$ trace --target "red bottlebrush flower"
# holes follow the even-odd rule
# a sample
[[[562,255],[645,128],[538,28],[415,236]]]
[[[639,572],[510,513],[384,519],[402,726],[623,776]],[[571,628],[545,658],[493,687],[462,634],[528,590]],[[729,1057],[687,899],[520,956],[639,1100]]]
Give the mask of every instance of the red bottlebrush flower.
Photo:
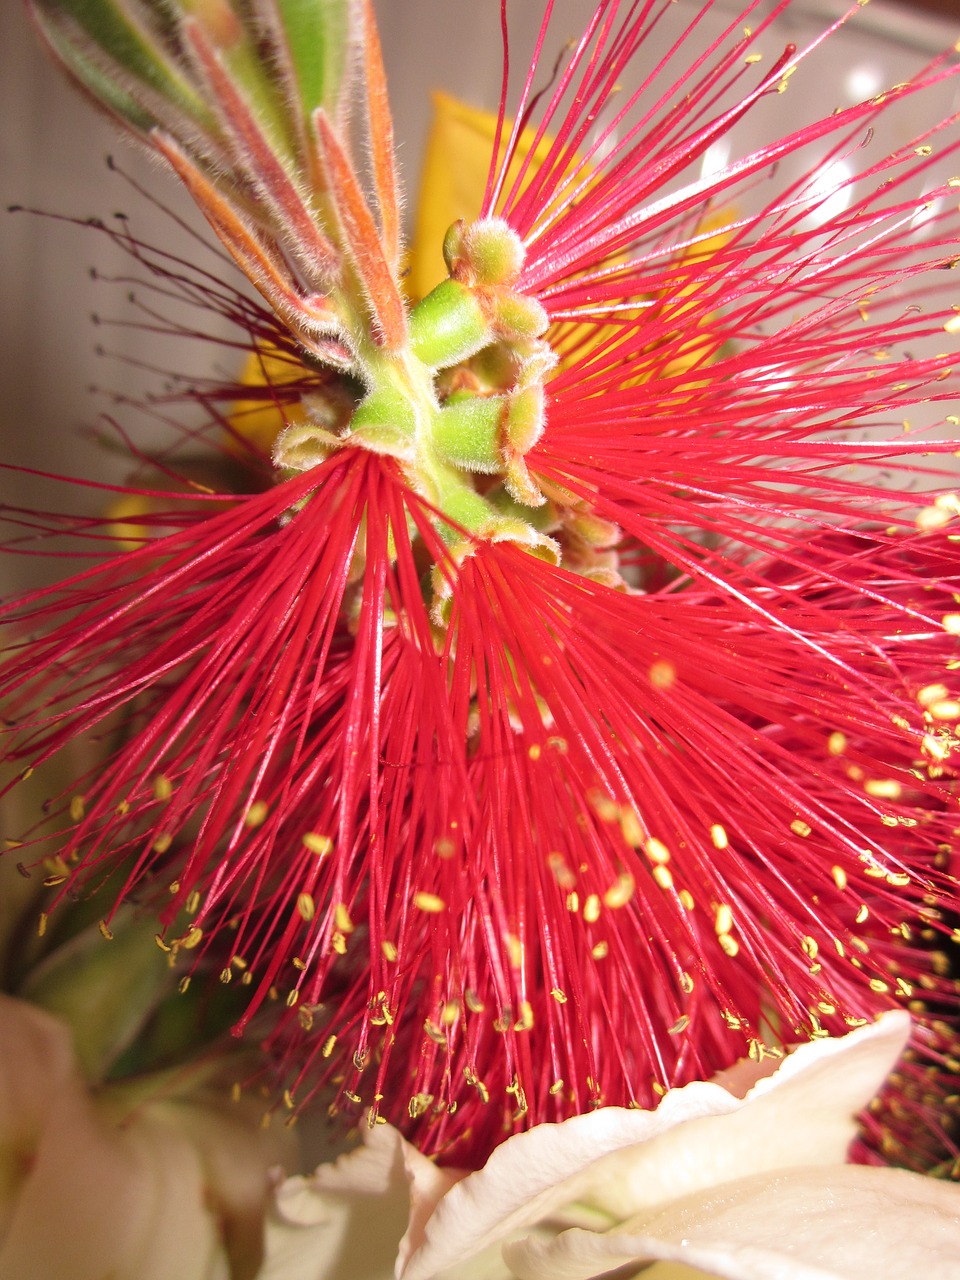
[[[444,247],[450,278],[413,309],[400,305],[388,125],[376,104],[367,113],[377,172],[371,213],[333,117],[317,107],[290,145],[312,155],[319,196],[310,203],[229,78],[250,72],[195,16],[162,37],[165,76],[178,56],[213,96],[219,121],[206,152],[176,127],[193,90],[159,106],[125,66],[123,113],[184,176],[217,231],[303,345],[303,380],[276,387],[277,402],[308,407],[276,444],[277,483],[245,494],[196,493],[146,525],[165,532],[6,609],[32,636],[13,640],[0,681],[17,714],[8,756],[33,768],[76,738],[111,731],[110,751],[64,804],[62,891],[83,891],[122,869],[121,896],[164,897],[161,943],[189,973],[211,967],[251,990],[238,1032],[270,1001],[282,1008],[268,1039],[289,1071],[292,1100],[328,1085],[336,1108],[400,1120],[421,1146],[462,1162],[482,1156],[510,1130],[604,1104],[637,1102],[782,1041],[841,1030],[896,1002],[935,1001],[948,1039],[957,991],[929,957],[953,926],[960,682],[956,499],[943,464],[958,442],[900,429],[905,408],[955,398],[955,312],[939,300],[940,270],[953,265],[960,222],[949,180],[934,181],[934,158],[957,153],[956,121],[940,124],[840,180],[842,211],[828,209],[819,175],[827,161],[852,160],[888,111],[958,73],[947,56],[885,95],[831,115],[705,176],[705,150],[801,71],[807,53],[790,49],[765,73],[753,55],[773,19],[742,35],[749,8],[696,58],[688,53],[708,3],[667,58],[645,73],[641,55],[660,8],[603,0],[554,85],[535,97],[535,59],[476,222],[452,227]],[[536,172],[514,157],[522,125],[555,138]],[[55,0],[43,0],[59,43],[77,35]],[[775,164],[789,157],[802,175],[780,181]],[[228,167],[239,214],[216,183]]]

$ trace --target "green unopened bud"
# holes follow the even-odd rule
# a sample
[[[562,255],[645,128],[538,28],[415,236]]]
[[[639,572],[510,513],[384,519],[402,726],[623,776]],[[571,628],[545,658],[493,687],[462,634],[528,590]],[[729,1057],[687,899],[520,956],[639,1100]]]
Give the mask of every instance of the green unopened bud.
[[[555,505],[546,500],[534,509],[529,504],[517,502],[508,491],[504,483],[485,493],[486,500],[505,516],[525,521],[538,533],[544,535],[556,534],[563,526]]]
[[[565,521],[567,531],[592,547],[607,548],[615,546],[621,539],[622,533],[619,527],[614,523],[599,516],[586,508],[571,513]]]
[[[546,499],[530,472],[523,457],[518,453],[507,452],[504,461],[504,486],[515,501],[524,506],[537,507],[545,503]]]
[[[510,399],[507,427],[507,438],[510,448],[522,455],[526,454],[540,440],[544,427],[544,394],[542,385],[535,384],[513,394]]]
[[[359,403],[341,443],[348,443],[351,439],[372,452],[391,456],[403,460],[412,461],[415,455],[416,418],[414,410],[408,398],[401,391],[386,387],[378,390]]]
[[[474,222],[466,227],[462,235],[463,255],[467,262],[473,283],[482,286],[508,285],[515,281],[521,270],[525,259],[525,248],[521,237],[501,218],[489,218]]]
[[[537,384],[544,384],[549,375],[558,364],[558,357],[549,344],[543,341],[532,341],[520,355],[520,365],[517,378],[518,387],[523,388]]]
[[[484,290],[483,297],[483,306],[493,330],[499,338],[509,341],[539,338],[545,333],[550,323],[548,314],[542,304],[534,298],[503,288]]]
[[[500,441],[508,409],[506,398],[502,396],[482,397],[466,395],[451,398],[437,416],[433,441],[446,460],[461,468],[474,472],[489,474],[502,470]]]
[[[492,508],[472,487],[466,484],[457,484],[445,488],[442,497],[443,513],[453,524],[440,524],[440,534],[449,545],[456,546],[464,542],[464,530],[469,535],[483,538],[495,517]]]
[[[544,424],[544,399],[542,386],[534,385],[509,394],[483,397],[466,394],[450,398],[435,420],[434,446],[447,462],[466,470],[483,474],[503,472],[508,489],[518,503],[528,506],[540,506],[545,498],[530,477],[521,457],[540,439]]]
[[[430,368],[446,368],[470,357],[492,341],[493,335],[489,322],[477,297],[469,288],[455,280],[449,279],[442,282],[415,307],[410,316],[410,341],[414,355]]]
[[[459,219],[450,226],[445,234],[442,249],[444,259],[450,275],[458,278],[467,268],[465,245],[465,233],[467,225],[465,219]]]

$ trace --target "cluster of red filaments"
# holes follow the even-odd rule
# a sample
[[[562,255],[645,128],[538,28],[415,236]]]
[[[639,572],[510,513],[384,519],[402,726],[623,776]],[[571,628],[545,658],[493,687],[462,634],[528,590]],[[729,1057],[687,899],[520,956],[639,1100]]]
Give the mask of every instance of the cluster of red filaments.
[[[59,878],[78,891],[124,866],[123,896],[165,897],[161,943],[187,977],[211,973],[250,992],[238,1031],[273,1010],[267,1039],[287,1072],[291,1106],[319,1094],[338,1112],[399,1123],[425,1149],[459,1162],[479,1161],[510,1131],[608,1104],[651,1106],[666,1089],[801,1038],[838,1033],[899,1002],[927,1016],[922,1065],[904,1067],[920,1106],[942,1105],[941,1075],[953,1062],[957,992],[945,950],[957,922],[952,856],[960,823],[954,765],[960,751],[960,506],[943,462],[958,442],[903,432],[904,415],[957,396],[955,316],[937,290],[957,248],[956,193],[935,167],[960,146],[946,125],[861,165],[842,213],[825,215],[814,169],[857,150],[888,109],[957,73],[944,59],[885,96],[841,110],[705,178],[698,161],[746,112],[802,80],[804,55],[790,50],[764,75],[753,60],[772,17],[744,36],[741,22],[677,72],[678,53],[640,74],[637,57],[663,10],[604,0],[553,88],[535,98],[536,62],[496,153],[481,218],[503,218],[526,250],[512,287],[544,308],[558,364],[547,382],[544,428],[523,463],[567,534],[559,564],[508,538],[450,538],[450,521],[395,457],[349,440],[299,475],[242,492],[190,493],[175,508],[144,513],[140,544],[18,604],[35,638],[13,645],[1,685],[24,708],[9,753],[31,767],[123,716],[106,759],[65,798]],[[330,379],[307,360],[302,379],[264,390],[288,417],[306,393],[323,398]],[[619,535],[609,578],[578,565],[569,512],[578,514],[585,548]],[[516,156],[523,125],[556,139],[535,172]],[[808,159],[803,177],[782,185],[770,171],[780,158]],[[888,1115],[876,1141],[901,1141]]]

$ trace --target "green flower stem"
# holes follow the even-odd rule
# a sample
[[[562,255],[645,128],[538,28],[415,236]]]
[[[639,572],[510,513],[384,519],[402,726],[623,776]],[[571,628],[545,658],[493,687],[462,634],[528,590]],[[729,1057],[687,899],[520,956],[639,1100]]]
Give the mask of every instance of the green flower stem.
[[[386,353],[370,345],[361,355],[364,380],[371,390],[358,407],[350,424],[348,439],[375,452],[396,456],[413,488],[451,519],[452,524],[440,524],[440,534],[451,544],[463,541],[457,525],[477,536],[486,536],[503,521],[496,509],[475,490],[469,474],[450,460],[444,447],[444,411],[439,403],[434,384],[434,369],[417,356],[409,346],[396,353]]]
[[[456,556],[475,540],[509,541],[558,561],[558,546],[530,516],[546,502],[523,459],[539,438],[544,420],[543,382],[556,360],[541,336],[547,325],[545,312],[504,284],[487,282],[488,275],[502,273],[501,252],[475,283],[468,259],[457,260],[461,279],[452,274],[392,327],[390,341],[375,321],[383,309],[370,291],[374,273],[363,273],[357,255],[362,227],[343,237],[344,263],[330,300],[353,358],[350,375],[366,389],[346,427],[334,434],[326,423],[296,423],[278,439],[273,458],[280,468],[307,470],[341,447],[358,447],[397,460],[409,485],[441,513],[435,525]],[[502,246],[506,234],[498,225],[478,237],[482,247]],[[511,265],[523,248],[507,235]],[[467,247],[473,228],[453,228]],[[341,213],[349,223],[350,202],[344,194]],[[331,172],[336,171],[336,155],[330,155]],[[478,486],[477,476],[491,477]]]

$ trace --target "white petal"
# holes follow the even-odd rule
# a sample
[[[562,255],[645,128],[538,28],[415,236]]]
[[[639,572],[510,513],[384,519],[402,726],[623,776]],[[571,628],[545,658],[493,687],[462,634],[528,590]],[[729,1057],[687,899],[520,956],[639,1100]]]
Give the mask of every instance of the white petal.
[[[570,1230],[549,1242],[529,1240],[504,1246],[504,1254],[513,1274],[523,1280],[590,1280],[623,1266],[666,1260],[683,1262],[724,1280],[918,1280],[956,1280],[960,1255],[960,1187],[898,1170],[849,1165],[830,1169],[794,1169],[771,1175],[755,1175],[684,1199],[654,1215],[626,1224],[607,1234]]]
[[[0,1240],[6,1232],[21,1186],[33,1165],[42,1133],[49,1121],[51,1099],[57,1097],[72,1078],[74,1063],[69,1036],[65,1027],[43,1011],[0,993]]]
[[[740,1104],[722,1089],[708,1084],[695,1084],[668,1096],[656,1113],[607,1108],[557,1124],[544,1124],[508,1139],[492,1153],[486,1165],[457,1184],[445,1195],[427,1224],[424,1243],[399,1274],[405,1280],[426,1280],[556,1211],[579,1195],[585,1173],[595,1161],[624,1147],[634,1147],[673,1127],[688,1115],[716,1115],[732,1111]]]
[[[312,1178],[290,1178],[277,1190],[275,1211],[268,1220],[266,1260],[260,1280],[342,1280],[346,1277],[361,1277],[365,1280],[392,1280],[400,1242],[409,1221],[411,1198],[408,1170],[409,1146],[396,1129],[385,1125],[366,1132],[364,1145],[329,1164],[321,1165]],[[415,1160],[428,1161],[414,1151]]]
[[[108,1091],[95,1103],[76,1069],[68,1031],[62,1023],[26,1003],[0,996],[0,1150],[11,1158],[0,1158],[0,1275],[38,1280],[169,1280],[226,1280],[230,1263],[232,1280],[252,1280],[259,1262],[261,1214],[267,1191],[267,1168],[280,1152],[273,1140],[235,1111],[226,1112],[197,1104],[145,1101],[132,1110]]]
[[[586,1201],[609,1215],[611,1223],[733,1178],[800,1165],[841,1163],[855,1131],[854,1117],[876,1093],[904,1046],[910,1028],[907,1014],[893,1013],[849,1036],[802,1046],[770,1078],[760,1081],[741,1102],[718,1085],[697,1083],[670,1092],[654,1113],[608,1108],[555,1125],[545,1124],[509,1139],[496,1149],[483,1169],[459,1182],[442,1199],[426,1228],[423,1245],[398,1273],[405,1280],[428,1280],[576,1201]]]
[[[216,1265],[220,1243],[214,1220],[204,1204],[205,1185],[199,1158],[187,1141],[161,1127],[156,1133],[146,1121],[120,1135],[102,1123],[76,1081],[68,1080],[48,1102],[48,1119],[0,1247],[0,1276],[29,1276],[31,1280],[104,1280],[162,1280],[173,1274],[180,1280],[214,1280],[227,1272]]]
[[[404,1142],[403,1149],[410,1194],[410,1215],[407,1229],[400,1243],[396,1265],[396,1273],[401,1276],[408,1260],[424,1242],[427,1226],[439,1203],[455,1184],[466,1176],[465,1172],[439,1168],[408,1143]]]
[[[202,1099],[196,1101],[153,1102],[143,1112],[155,1128],[163,1124],[199,1157],[202,1186],[201,1204],[214,1218],[218,1235],[231,1264],[231,1275],[236,1280],[255,1275],[261,1260],[263,1219],[272,1188],[271,1169],[296,1154],[289,1131],[261,1127],[259,1108],[222,1103],[219,1099]],[[136,1120],[130,1130],[136,1133]]]
[[[637,1151],[626,1150],[595,1166],[581,1195],[619,1220],[734,1178],[799,1166],[841,1164],[857,1131],[856,1116],[875,1096],[906,1045],[910,1027],[909,1015],[898,1010],[844,1037],[820,1040],[797,1047],[772,1074],[756,1083],[728,1116],[684,1121],[682,1130],[667,1132]],[[659,1110],[686,1089],[669,1094]]]

